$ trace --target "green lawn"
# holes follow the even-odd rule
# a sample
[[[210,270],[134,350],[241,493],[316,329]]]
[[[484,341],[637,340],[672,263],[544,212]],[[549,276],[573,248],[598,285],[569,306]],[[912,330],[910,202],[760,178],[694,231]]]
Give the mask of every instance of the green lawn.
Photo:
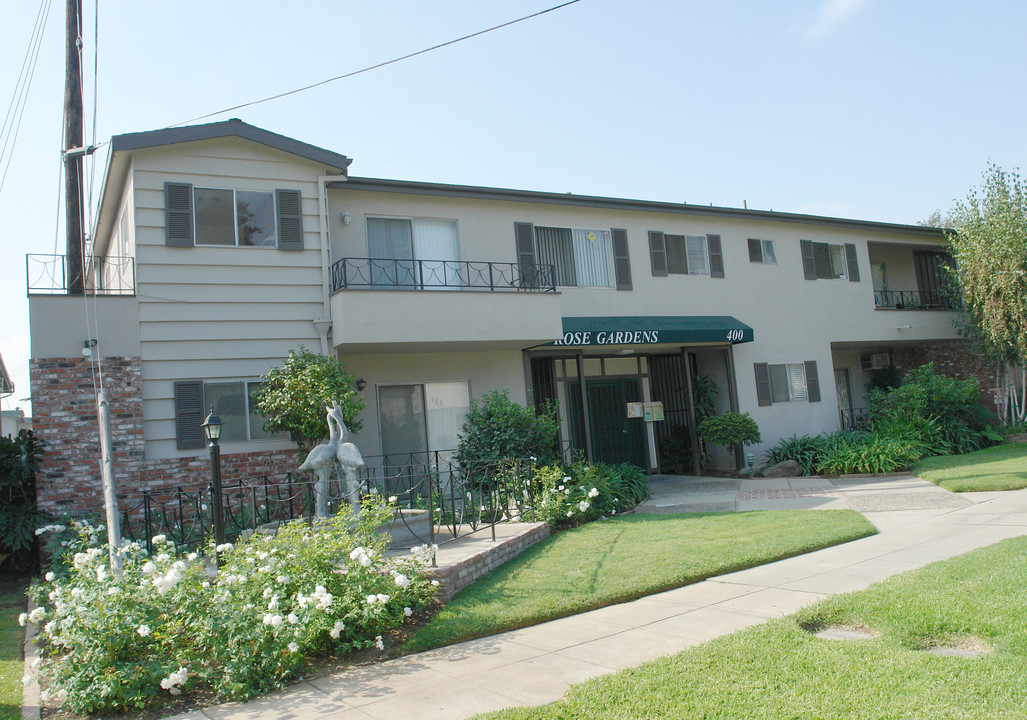
[[[1014,490],[1027,487],[1027,444],[1006,444],[962,455],[933,457],[923,460],[911,469],[914,474],[952,492],[995,491]]]
[[[25,629],[18,624],[18,615],[26,610],[25,583],[0,583],[0,720],[21,720],[22,680],[24,673],[24,664],[22,652],[22,646],[25,636]]]
[[[874,534],[877,530],[859,514],[851,511],[795,511],[669,515],[629,515],[596,522],[553,535],[462,591],[402,648],[407,652],[414,652],[523,627],[667,590],[715,576]]]
[[[709,642],[684,652],[570,688],[565,700],[541,708],[507,710],[486,717],[516,720],[663,718],[743,718],[752,719],[819,718],[960,718],[988,720],[1027,717],[1027,553],[1027,538],[1020,537],[889,579],[865,591],[833,597],[792,616]],[[802,628],[835,624],[864,626],[880,632],[879,638],[854,642],[818,639]],[[937,656],[923,651],[928,646],[971,640],[992,652],[976,659]]]

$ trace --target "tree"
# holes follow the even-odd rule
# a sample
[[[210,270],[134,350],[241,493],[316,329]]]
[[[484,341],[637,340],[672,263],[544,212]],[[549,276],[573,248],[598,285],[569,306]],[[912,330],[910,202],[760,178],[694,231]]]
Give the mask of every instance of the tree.
[[[335,357],[314,354],[302,346],[298,351],[291,351],[283,366],[271,369],[261,378],[264,382],[256,395],[257,409],[266,419],[263,428],[269,432],[288,431],[305,451],[327,436],[328,429],[325,405],[337,400],[341,405],[345,422],[351,432],[358,432],[363,424],[356,418],[365,406],[364,398],[353,388],[354,378]]]
[[[976,349],[997,364],[1004,388],[1003,399],[999,402],[1004,416],[1007,401],[1013,419],[1022,419],[1027,412],[1027,396],[1018,401],[1015,383],[1011,382],[1008,370],[1010,365],[1019,365],[1021,378],[1025,380],[1023,370],[1027,356],[1027,187],[1016,169],[1008,172],[989,162],[980,188],[972,188],[964,201],[957,201],[949,217],[954,230],[948,234],[956,262],[966,315],[956,321],[962,333]]]
[[[699,431],[704,440],[714,445],[723,446],[729,449],[736,444],[750,445],[760,443],[761,438],[757,423],[748,413],[740,413],[728,412],[721,415],[705,417],[699,424]],[[730,466],[734,467],[734,458],[732,454]]]
[[[509,459],[519,460],[534,456],[541,465],[556,461],[558,457],[556,440],[559,426],[556,406],[548,403],[537,412],[533,409],[521,406],[509,398],[507,390],[494,390],[483,394],[480,400],[472,400],[469,413],[459,435],[459,444],[454,458],[465,467],[475,463],[487,463]]]
[[[990,162],[983,176],[984,182],[981,188],[972,188],[965,200],[956,202],[951,214],[954,230],[949,235],[953,252],[958,264],[960,281],[966,308],[983,341],[997,358],[1022,363],[1027,356],[1027,187],[1016,170],[1008,172]]]

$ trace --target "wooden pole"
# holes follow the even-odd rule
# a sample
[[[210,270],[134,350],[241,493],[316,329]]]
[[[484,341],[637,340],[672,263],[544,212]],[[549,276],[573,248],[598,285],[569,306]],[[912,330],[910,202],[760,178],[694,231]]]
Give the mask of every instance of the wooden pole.
[[[122,574],[122,559],[120,553],[121,534],[120,529],[120,517],[118,512],[116,490],[114,482],[110,419],[109,414],[109,408],[105,393],[102,389],[97,396],[98,412],[101,446],[101,466],[103,485],[104,502],[108,536],[108,543],[111,568],[117,574]]]
[[[80,55],[81,51],[81,0],[66,0],[66,80],[64,100],[65,200],[66,226],[66,286],[68,294],[79,294],[84,293],[82,208],[83,202],[82,177],[83,154],[80,150],[84,145],[82,86]],[[69,155],[68,150],[79,150]]]

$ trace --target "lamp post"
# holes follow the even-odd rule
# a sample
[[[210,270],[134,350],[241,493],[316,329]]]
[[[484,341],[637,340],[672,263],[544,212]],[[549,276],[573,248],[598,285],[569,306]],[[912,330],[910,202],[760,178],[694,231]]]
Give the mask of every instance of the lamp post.
[[[211,466],[211,492],[214,532],[216,549],[225,543],[223,515],[219,440],[223,424],[220,418],[215,414],[212,406],[209,414],[202,425],[206,439],[208,440]],[[216,550],[217,565],[220,566],[220,552]]]

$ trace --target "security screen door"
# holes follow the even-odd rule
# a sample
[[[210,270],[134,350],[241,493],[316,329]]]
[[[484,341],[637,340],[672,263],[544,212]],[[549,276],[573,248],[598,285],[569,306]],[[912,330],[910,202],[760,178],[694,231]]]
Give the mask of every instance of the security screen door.
[[[403,385],[379,386],[378,391],[380,430],[383,455],[387,456],[386,464],[391,465],[424,462],[426,453],[453,450],[457,446],[459,432],[469,412],[469,395],[467,382],[451,382]],[[448,461],[448,455],[440,458]]]
[[[644,421],[640,418],[627,418],[627,403],[641,401],[639,381],[634,379],[588,381],[589,420],[592,437],[593,456],[596,461],[613,464],[630,463],[646,468]],[[569,400],[576,407],[580,407],[581,395],[579,383],[568,383]],[[583,428],[577,427],[576,417],[571,415],[572,436],[576,436],[575,446],[584,448]]]

